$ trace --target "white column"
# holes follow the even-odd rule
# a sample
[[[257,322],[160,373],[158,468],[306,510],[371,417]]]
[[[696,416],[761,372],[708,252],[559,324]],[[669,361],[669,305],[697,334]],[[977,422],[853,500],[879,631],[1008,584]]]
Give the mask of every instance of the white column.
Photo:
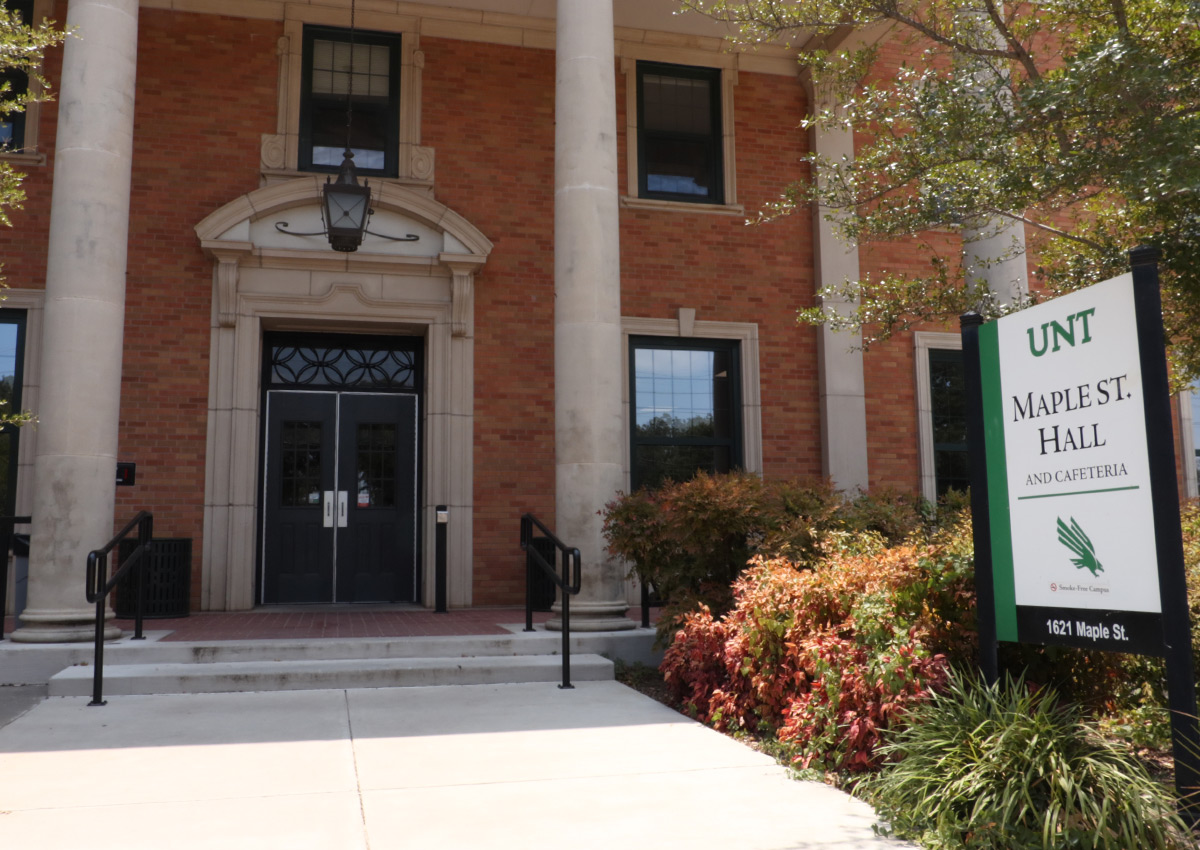
[[[58,124],[48,254],[42,361],[42,392],[39,406],[28,602],[13,640],[31,642],[86,640],[94,635],[94,608],[85,602],[86,553],[105,544],[114,531],[115,474],[124,317],[124,298],[133,136],[138,0],[70,0],[65,28],[74,34],[66,40],[58,102]]]
[[[869,483],[865,390],[861,332],[835,330],[825,323],[818,328],[818,359],[822,448],[822,473],[841,491],[867,491]],[[817,288],[840,287],[845,281],[857,281],[860,276],[857,244],[848,243],[838,234],[835,223],[827,220],[825,209],[814,206],[814,233]],[[852,161],[855,155],[853,137],[849,130],[814,127],[810,135],[810,142],[814,152],[832,161]],[[829,296],[821,301],[826,312],[847,315],[857,307],[856,302]],[[817,178],[819,183],[825,178],[819,172]]]
[[[622,444],[626,437],[621,414],[621,347],[614,36],[612,0],[558,0],[556,49],[555,246],[555,295],[556,535],[582,552],[582,592],[571,600],[571,629],[585,632],[631,628],[635,624],[625,617],[624,569],[608,555],[599,512],[623,485]]]
[[[968,285],[984,288],[991,292],[997,303],[1008,306],[1028,293],[1027,257],[1023,224],[998,217],[974,227],[963,227],[962,257]]]

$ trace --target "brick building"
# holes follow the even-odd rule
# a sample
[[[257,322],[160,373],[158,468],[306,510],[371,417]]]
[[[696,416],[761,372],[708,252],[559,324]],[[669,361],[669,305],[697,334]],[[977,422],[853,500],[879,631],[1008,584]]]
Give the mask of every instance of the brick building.
[[[41,421],[12,440],[14,511],[34,514],[28,602],[14,638],[49,642],[91,635],[82,593],[84,557],[140,508],[154,511],[156,535],[193,540],[192,608],[231,611],[280,602],[432,601],[434,505],[449,506],[449,605],[520,604],[524,583],[516,521],[531,510],[584,552],[585,584],[574,627],[621,629],[629,592],[621,568],[604,556],[597,512],[613,494],[683,467],[742,468],[771,476],[826,476],[845,489],[887,486],[931,496],[954,481],[964,447],[933,428],[940,387],[954,384],[956,334],[939,329],[898,339],[863,356],[846,336],[796,325],[795,309],[812,304],[816,289],[872,269],[920,261],[915,245],[868,252],[841,244],[821,217],[794,217],[751,228],[744,223],[788,181],[804,178],[809,148],[853,156],[852,139],[796,129],[815,97],[786,46],[734,52],[710,20],[673,14],[672,0],[358,0],[352,33],[350,0],[25,0],[26,14],[63,21],[78,34],[46,60],[57,99],[34,107],[11,133],[29,198],[0,239],[9,292],[0,317],[20,403]],[[343,161],[346,92],[353,80],[354,161],[372,189],[370,230],[355,253],[335,252],[322,234],[321,186]],[[113,488],[115,462],[136,463],[135,486]],[[1023,270],[995,269],[996,281],[1023,279]]]

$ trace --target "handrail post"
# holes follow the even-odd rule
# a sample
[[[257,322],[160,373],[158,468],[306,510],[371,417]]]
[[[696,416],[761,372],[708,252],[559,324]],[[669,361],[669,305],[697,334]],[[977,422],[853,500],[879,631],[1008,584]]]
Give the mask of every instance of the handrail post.
[[[105,706],[106,702],[102,699],[103,683],[103,669],[104,619],[106,594],[102,592],[107,576],[107,555],[96,557],[96,553],[89,553],[88,561],[89,592],[95,591],[96,599],[94,668],[93,681],[93,694],[89,707]]]
[[[146,571],[152,551],[153,516],[147,513],[139,523],[138,536],[138,544],[139,554],[135,572],[135,576],[137,584],[137,602],[135,622],[135,634],[132,640],[144,640],[143,628],[144,606],[146,586]]]
[[[569,601],[571,594],[569,590],[569,568],[570,554],[565,549],[561,555],[561,561],[563,578],[561,598],[562,602],[562,643],[563,665],[563,680],[559,687],[561,689],[574,689],[570,681],[570,624]]]
[[[102,699],[105,613],[108,594],[115,588],[121,579],[133,573],[131,580],[136,582],[137,601],[135,639],[144,639],[142,629],[145,583],[143,573],[153,548],[153,516],[150,512],[142,511],[102,548],[89,552],[87,557],[86,594],[87,601],[96,603],[93,696],[89,706],[103,706],[107,703]],[[130,557],[122,562],[112,577],[108,576],[108,554],[136,528],[138,533],[138,543]]]
[[[532,598],[533,586],[533,566],[530,553],[532,530],[531,517],[527,514],[521,517],[520,526],[520,537],[522,550],[525,554],[525,573],[526,581],[525,604],[525,625],[524,632],[534,632],[533,623]]]

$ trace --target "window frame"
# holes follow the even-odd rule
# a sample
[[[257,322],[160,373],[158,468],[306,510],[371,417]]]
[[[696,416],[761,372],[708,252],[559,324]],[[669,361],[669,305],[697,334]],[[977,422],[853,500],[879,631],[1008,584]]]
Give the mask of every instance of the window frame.
[[[722,93],[722,73],[720,68],[683,65],[663,62],[637,61],[635,74],[637,121],[637,195],[642,198],[693,204],[725,205]],[[651,130],[646,127],[645,117],[644,78],[648,74],[693,80],[703,80],[709,83],[710,115],[709,133],[703,135],[679,131]],[[649,190],[646,149],[648,142],[656,139],[691,141],[703,141],[708,149],[708,172],[710,192],[705,196],[682,193]]]
[[[930,350],[961,351],[961,335],[950,333],[916,332],[914,336],[915,352],[914,361],[916,376],[919,456],[922,498],[935,503],[938,499],[936,461],[937,445],[934,440],[933,425],[933,396],[930,375]]]
[[[25,382],[25,353],[29,315],[26,309],[0,308],[0,324],[16,326],[13,373],[14,381],[12,394],[5,413],[23,412],[23,390]],[[9,439],[9,463],[6,481],[2,482],[4,489],[0,494],[0,510],[7,516],[15,515],[18,501],[18,478],[20,465],[21,428],[11,424],[0,425],[0,439]]]
[[[637,463],[638,448],[642,446],[672,446],[729,447],[730,469],[746,469],[744,432],[742,347],[740,340],[727,338],[675,337],[635,334],[630,334],[626,341],[628,393],[629,477],[631,491],[642,487]],[[638,438],[637,428],[636,354],[638,350],[670,350],[724,352],[729,355],[729,417],[730,437],[670,437]]]
[[[625,91],[625,193],[619,198],[622,208],[724,215],[744,217],[745,207],[737,203],[734,104],[734,91],[738,81],[738,54],[726,54],[715,56],[684,49],[631,47],[625,44],[620,62]],[[719,75],[719,136],[717,140],[720,149],[722,202],[716,203],[707,199],[694,197],[687,200],[665,199],[656,196],[646,197],[639,187],[642,157],[639,152],[640,103],[637,67],[641,65],[693,68]]]
[[[384,45],[389,47],[389,92],[386,107],[387,137],[384,144],[384,167],[380,169],[369,168],[356,161],[355,165],[359,175],[392,178],[400,176],[399,156],[401,139],[402,79],[403,33],[354,30],[354,40],[356,44]],[[298,132],[297,161],[298,170],[305,172],[336,173],[341,165],[321,165],[312,163],[313,112],[312,73],[313,45],[316,40],[330,40],[345,43],[350,43],[350,30],[305,24],[303,28],[300,71],[299,127]]]
[[[19,163],[23,165],[44,165],[46,161],[45,155],[38,152],[38,133],[41,104],[37,99],[28,103],[21,113],[11,113],[8,117],[14,124],[13,134],[14,146],[8,149],[0,148],[0,160]],[[25,24],[33,24],[47,18],[53,11],[53,0],[19,0],[14,4],[7,0],[0,0],[7,9],[15,4],[28,10]],[[25,78],[22,91],[32,93],[35,97],[41,93],[41,86],[37,78],[18,72],[10,72],[14,77],[18,75]]]

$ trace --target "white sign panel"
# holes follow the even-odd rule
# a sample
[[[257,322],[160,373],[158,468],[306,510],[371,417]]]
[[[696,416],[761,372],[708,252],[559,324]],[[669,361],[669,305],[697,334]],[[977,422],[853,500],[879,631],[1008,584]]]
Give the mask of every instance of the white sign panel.
[[[1125,275],[1001,319],[980,331],[998,634],[1000,639],[1142,651],[1161,645],[1160,601],[1140,363],[1131,275]]]

